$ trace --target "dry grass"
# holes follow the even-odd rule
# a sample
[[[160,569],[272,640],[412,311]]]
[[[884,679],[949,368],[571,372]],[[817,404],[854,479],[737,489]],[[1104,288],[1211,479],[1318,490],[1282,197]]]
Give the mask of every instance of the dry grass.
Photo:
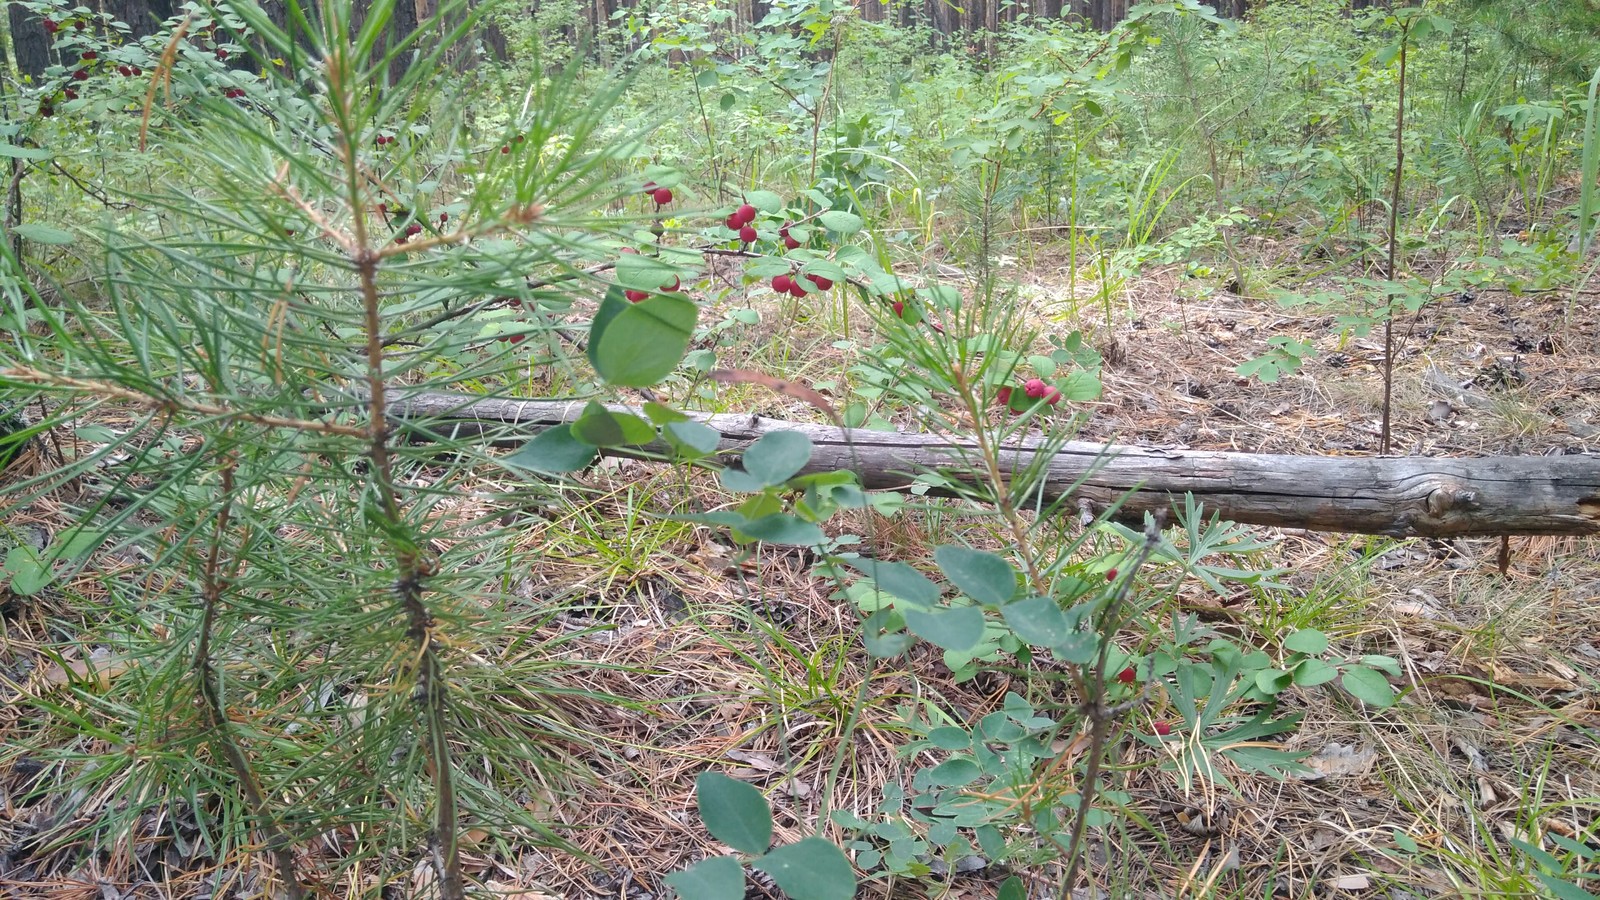
[[[1283,702],[1305,716],[1289,747],[1309,751],[1322,776],[1281,781],[1227,770],[1235,790],[1183,790],[1154,747],[1126,737],[1116,743],[1110,786],[1132,798],[1119,826],[1101,832],[1090,850],[1096,884],[1115,896],[1511,896],[1517,882],[1489,877],[1507,866],[1507,838],[1542,831],[1592,841],[1600,814],[1600,547],[1593,540],[1513,539],[1510,571],[1496,572],[1496,541],[1404,542],[1286,533],[1263,565],[1289,568],[1294,591],[1286,598],[1182,592],[1177,604],[1241,639],[1270,649],[1292,627],[1317,627],[1334,636],[1340,652],[1390,654],[1403,662],[1407,695],[1392,711],[1366,710],[1333,689],[1291,693]],[[1007,691],[1027,689],[999,673],[957,685],[934,652],[871,664],[860,650],[855,615],[799,554],[764,547],[746,562],[712,529],[633,514],[716,508],[728,499],[707,479],[633,462],[592,472],[587,495],[547,518],[528,520],[510,593],[485,598],[541,612],[533,633],[507,635],[503,651],[515,655],[526,638],[555,638],[571,672],[529,689],[568,687],[618,698],[612,705],[553,690],[551,714],[584,739],[558,749],[576,772],[537,801],[580,853],[500,843],[483,830],[468,831],[469,874],[515,898],[659,896],[661,876],[719,851],[694,814],[693,778],[711,767],[762,786],[774,805],[780,842],[814,831],[836,754],[844,760],[833,806],[869,817],[886,784],[909,782],[908,723],[927,702],[973,719],[999,707]],[[1180,303],[1178,277],[1169,271],[1140,280],[1119,302],[1116,325],[1074,320],[1107,357],[1105,397],[1090,410],[1083,437],[1269,453],[1373,453],[1377,445],[1378,348],[1371,337],[1340,343],[1325,316],[1290,315],[1268,303],[1220,294]],[[1485,292],[1472,302],[1438,302],[1399,330],[1409,336],[1396,374],[1397,446],[1409,454],[1562,453],[1596,449],[1600,404],[1600,315],[1585,306]],[[140,577],[124,563],[111,559],[41,602],[8,598],[0,657],[0,732],[6,768],[0,775],[0,895],[70,897],[252,896],[264,881],[251,856],[206,866],[186,864],[158,821],[113,838],[113,853],[85,853],[84,819],[59,819],[60,795],[34,789],[64,773],[38,770],[28,747],[88,739],[24,713],[19,698],[50,695],[51,649],[97,629],[91,612],[105,579]],[[850,360],[826,335],[778,315],[738,335],[732,361],[792,378],[839,378]],[[925,562],[934,535],[983,527],[962,505],[947,503],[890,519],[848,521],[883,558]],[[1300,372],[1273,386],[1243,381],[1232,370],[1276,334],[1315,339],[1320,353]],[[872,882],[861,896],[991,898],[1007,872],[986,866],[943,883]],[[1431,366],[1459,382],[1474,381],[1486,403],[1457,407],[1424,377]],[[738,409],[801,418],[783,398],[743,393],[722,398]],[[1047,291],[1023,291],[1030,319],[1056,329],[1064,309]],[[60,528],[65,513],[45,501],[9,528]],[[1017,869],[1041,896],[1051,896],[1054,863]],[[867,678],[866,706],[848,747],[841,747],[852,702]],[[471,497],[447,513],[475,521],[489,510]],[[329,894],[355,896],[377,887],[376,872]],[[387,897],[427,887],[427,866],[418,859],[415,879]],[[1035,260],[1034,276],[1049,283],[1052,259]],[[1452,403],[1446,415],[1428,416],[1439,398]],[[851,328],[867,339],[867,318],[856,315]],[[1397,851],[1397,831],[1418,848]],[[336,840],[307,852],[338,853]]]

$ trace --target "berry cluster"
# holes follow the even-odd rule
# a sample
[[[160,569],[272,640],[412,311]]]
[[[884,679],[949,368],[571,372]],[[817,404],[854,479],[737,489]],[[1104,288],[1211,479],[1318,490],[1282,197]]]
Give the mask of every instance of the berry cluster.
[[[653,201],[657,210],[671,203],[674,198],[673,192],[670,188],[659,186],[653,180],[643,184],[642,193]]]
[[[802,298],[812,291],[822,292],[830,290],[833,286],[832,280],[825,277],[811,274],[792,275],[788,274],[781,274],[774,277],[770,284],[775,293],[786,294],[796,298]],[[805,285],[808,280],[811,285],[810,289]]]
[[[1042,400],[1052,406],[1058,405],[1062,398],[1059,390],[1038,378],[1031,378],[1024,382],[1021,389],[1026,397],[1031,400]],[[1012,404],[1012,397],[1016,387],[1009,385],[1001,387],[997,392],[996,400],[999,405],[1011,407],[1013,414],[1020,414],[1023,410],[1016,409]]]
[[[631,303],[638,303],[650,296],[650,292],[628,289],[624,291],[625,298]],[[675,276],[672,283],[660,286],[657,293],[673,293],[682,291],[681,279]]]
[[[380,147],[395,143],[395,137],[391,135],[378,134],[374,139],[376,145]]]
[[[48,18],[44,21],[43,26],[47,33],[54,35],[62,29],[70,26],[75,30],[81,32],[85,30],[87,26],[87,22],[82,19],[71,19],[60,22]]]
[[[235,87],[224,90],[224,97],[228,99],[237,99],[245,97],[246,92],[243,88]]]

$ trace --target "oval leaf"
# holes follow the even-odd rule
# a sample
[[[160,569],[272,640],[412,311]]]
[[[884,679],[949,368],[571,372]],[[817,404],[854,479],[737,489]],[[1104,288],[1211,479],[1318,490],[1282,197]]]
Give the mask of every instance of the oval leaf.
[[[597,455],[596,447],[580,440],[572,432],[570,425],[561,425],[542,431],[517,451],[502,459],[502,465],[547,474],[562,474],[581,470],[590,464]]]
[[[1323,632],[1313,629],[1304,629],[1291,634],[1284,642],[1284,647],[1289,650],[1311,656],[1320,655],[1328,649],[1329,639]]]
[[[815,524],[786,513],[778,513],[759,518],[740,527],[740,531],[748,537],[769,543],[798,546],[813,546],[823,543],[826,538],[820,527]]]
[[[664,882],[676,891],[681,900],[743,900],[745,893],[745,876],[742,867],[734,857],[720,856],[706,859],[685,870],[665,876]]]
[[[1347,669],[1340,680],[1343,687],[1351,694],[1366,704],[1379,707],[1387,707],[1393,704],[1395,694],[1386,677],[1381,673],[1372,669],[1358,666]]]
[[[1017,592],[1017,573],[1010,563],[998,555],[960,546],[949,545],[936,548],[935,560],[940,569],[955,586],[982,605],[1000,606],[1010,602]]]
[[[1001,611],[1005,621],[1021,639],[1033,646],[1054,647],[1071,638],[1073,630],[1069,624],[1066,616],[1053,597],[1035,596],[1003,606]]]
[[[904,627],[903,619],[893,609],[880,609],[868,617],[861,625],[863,644],[868,653],[875,658],[889,658],[901,655],[912,645],[914,638],[900,630]]]
[[[864,226],[864,220],[859,216],[848,212],[837,210],[831,210],[820,214],[819,219],[820,223],[827,229],[843,236],[851,235],[861,231]]]
[[[810,459],[812,454],[812,441],[802,433],[790,431],[778,431],[765,434],[746,450],[741,460],[745,472],[758,479],[766,486],[777,486],[783,484],[798,473]]]
[[[943,649],[959,652],[972,649],[977,646],[984,636],[985,622],[982,612],[973,606],[926,611],[910,608],[903,610],[909,630]]]
[[[715,452],[720,444],[720,433],[698,421],[668,422],[662,430],[667,439],[681,455],[704,456]]]
[[[698,308],[691,300],[675,295],[653,295],[637,303],[630,303],[614,287],[605,297],[591,327],[589,356],[598,374],[613,386],[648,387],[665,378],[682,360],[696,325]]]
[[[857,884],[853,868],[843,852],[829,841],[816,837],[808,837],[796,843],[779,847],[750,864],[770,875],[780,888],[793,900],[851,900],[855,895]]]
[[[13,228],[14,233],[28,240],[43,244],[60,245],[71,243],[74,237],[73,233],[57,228],[35,223],[26,223]]]
[[[871,578],[880,591],[921,606],[930,606],[938,600],[941,592],[938,586],[911,566],[902,563],[881,561],[869,559],[855,559],[845,561],[851,566]]]
[[[716,772],[704,772],[698,778],[696,784],[697,803],[701,818],[712,835],[727,845],[750,854],[760,854],[771,844],[772,822],[770,806],[757,788]]]

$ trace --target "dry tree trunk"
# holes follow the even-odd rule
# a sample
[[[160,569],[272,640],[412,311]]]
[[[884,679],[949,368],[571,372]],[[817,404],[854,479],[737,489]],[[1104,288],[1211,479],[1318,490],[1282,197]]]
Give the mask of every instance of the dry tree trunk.
[[[1416,457],[1369,458],[1289,456],[1117,446],[1071,441],[1050,459],[1041,499],[1046,505],[1064,496],[1076,511],[1095,514],[1122,500],[1119,517],[1138,519],[1146,512],[1170,507],[1191,493],[1210,512],[1240,523],[1333,532],[1438,537],[1521,535],[1580,535],[1600,533],[1600,456],[1452,458]],[[770,431],[797,431],[809,437],[816,449],[804,472],[852,470],[869,489],[909,489],[920,472],[936,471],[951,481],[967,481],[976,446],[962,437],[846,429],[733,414],[692,416],[721,434],[721,451],[736,451]],[[427,422],[411,429],[421,439],[446,430],[455,436],[494,432],[498,443],[513,444],[538,431],[577,420],[585,403],[577,401],[482,399],[450,394],[420,393],[397,400],[388,407],[398,424]],[[1042,442],[1031,438],[1005,447],[1003,462],[1013,470],[1031,463]],[[617,449],[606,453],[636,457],[641,450]]]

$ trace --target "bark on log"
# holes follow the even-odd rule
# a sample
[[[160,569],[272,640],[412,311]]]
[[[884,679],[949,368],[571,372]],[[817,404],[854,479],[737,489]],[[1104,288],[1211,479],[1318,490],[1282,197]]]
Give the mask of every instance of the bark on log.
[[[1126,496],[1120,515],[1140,519],[1145,512],[1180,504],[1188,492],[1209,510],[1235,522],[1319,531],[1434,537],[1521,535],[1583,535],[1600,533],[1600,455],[1467,458],[1405,457],[1310,457],[1185,450],[1070,442],[1049,461],[1043,500],[1047,504],[1065,495],[1081,509],[1097,513]],[[935,469],[948,478],[962,481],[975,447],[971,440],[933,435],[846,429],[734,414],[692,416],[721,434],[721,452],[739,450],[764,434],[784,429],[808,435],[816,449],[804,472],[853,470],[869,489],[906,489],[917,474]],[[540,430],[577,420],[585,403],[541,400],[481,399],[451,394],[421,393],[396,399],[390,412],[412,435],[427,439],[425,431],[458,436],[495,433],[498,443],[515,443]],[[1005,447],[1006,466],[1028,466],[1042,441],[1032,438]],[[640,412],[630,407],[613,406],[612,410]]]

